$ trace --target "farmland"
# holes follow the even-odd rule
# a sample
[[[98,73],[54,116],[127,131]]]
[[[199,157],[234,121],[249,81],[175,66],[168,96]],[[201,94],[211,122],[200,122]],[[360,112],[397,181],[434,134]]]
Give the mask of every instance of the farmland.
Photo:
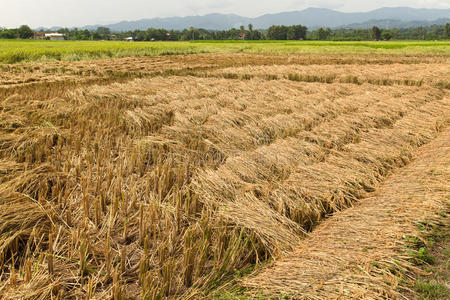
[[[24,40],[0,40],[0,63],[11,63],[35,61],[74,61],[92,59],[98,59],[117,58],[131,56],[154,56],[174,54],[189,54],[207,52],[277,52],[300,53],[386,53],[409,54],[425,53],[440,54],[450,54],[450,42],[446,41],[435,42],[415,41],[373,42],[337,42],[315,41],[203,41],[181,42],[141,42],[133,43],[113,41],[46,41]]]
[[[145,43],[79,43],[79,50],[71,43],[48,43],[48,49],[31,42],[0,43],[0,62],[22,62],[0,65],[0,299],[80,299],[132,299],[197,298],[210,295],[241,274],[294,252],[322,222],[334,213],[356,205],[375,192],[385,180],[413,161],[420,148],[440,137],[442,147],[446,147],[450,118],[450,48],[447,42],[432,44],[413,42],[385,43],[165,43],[147,47]],[[10,60],[12,53],[23,53],[23,58]],[[251,288],[258,286],[257,281],[246,285]],[[283,292],[277,285],[272,291]]]

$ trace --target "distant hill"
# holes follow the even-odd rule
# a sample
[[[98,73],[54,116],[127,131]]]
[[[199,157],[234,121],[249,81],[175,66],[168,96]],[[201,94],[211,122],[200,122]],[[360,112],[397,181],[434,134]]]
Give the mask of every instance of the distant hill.
[[[369,20],[369,21],[361,23],[350,24],[348,25],[342,26],[342,28],[357,29],[368,29],[374,26],[385,29],[400,28],[408,28],[421,27],[425,27],[433,25],[439,25],[441,26],[447,24],[445,23],[450,23],[450,18],[442,18],[432,21],[410,21],[406,22],[398,20],[392,19]]]
[[[327,27],[334,28],[348,25],[353,27],[357,24],[361,24],[361,26],[369,26],[378,22],[382,24],[388,20],[393,24],[398,24],[403,27],[406,24],[425,24],[432,25],[436,20],[450,19],[450,9],[420,9],[405,7],[386,7],[367,12],[346,13],[324,8],[310,8],[299,11],[285,12],[273,14],[268,14],[254,18],[243,17],[235,14],[209,14],[202,16],[195,16],[160,18],[145,19],[134,21],[123,21],[118,23],[106,25],[95,25],[83,27],[83,29],[95,29],[99,26],[104,26],[109,28],[114,31],[123,31],[152,28],[160,28],[180,30],[191,27],[213,30],[224,30],[232,28],[237,28],[242,25],[246,26],[251,22],[257,29],[266,29],[272,25],[288,25],[301,24],[310,28]]]
[[[149,28],[161,28],[179,30],[192,27],[213,30],[223,30],[241,26],[242,25],[247,25],[252,22],[253,19],[231,14],[207,14],[209,15],[199,16],[175,17],[146,19],[135,21],[124,21],[114,24],[107,25],[112,31],[125,31],[137,29],[143,30]],[[91,29],[96,28],[99,26],[89,26],[86,28]]]
[[[403,22],[420,21],[433,21],[442,18],[450,18],[450,9],[445,10],[441,9],[417,9],[405,7],[397,7],[395,8],[382,8],[368,12],[354,13],[344,13],[328,9],[310,8],[302,11],[298,11],[275,14],[261,16],[255,19],[254,24],[255,28],[266,28],[273,24],[282,25],[289,25],[300,24],[305,25],[311,28],[322,27],[331,27],[329,28],[341,27],[349,24],[362,23],[374,20],[383,20],[387,19],[396,20]]]

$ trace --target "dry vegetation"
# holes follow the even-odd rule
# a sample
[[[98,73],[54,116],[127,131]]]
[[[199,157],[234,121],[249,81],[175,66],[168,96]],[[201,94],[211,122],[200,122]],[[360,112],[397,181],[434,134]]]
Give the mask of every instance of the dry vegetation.
[[[439,273],[429,268],[435,259],[428,251],[439,241],[444,245],[449,234],[450,224],[448,217],[450,205],[450,131],[446,130],[435,140],[421,148],[415,160],[405,168],[388,179],[376,192],[356,206],[335,214],[317,227],[299,246],[293,253],[278,261],[254,278],[245,279],[245,284],[250,287],[252,293],[271,295],[285,294],[295,298],[312,299],[448,299],[448,289],[445,285],[448,281],[448,253],[443,252],[443,261],[432,269],[442,267],[443,277],[440,291],[433,290],[432,285],[416,281],[417,277],[435,276]]]
[[[253,54],[202,54],[159,58],[137,58],[69,63],[36,63],[2,66],[0,98],[0,299],[46,299],[51,297],[101,299],[200,297],[207,294],[239,270],[291,251],[305,234],[329,214],[350,206],[369,193],[393,170],[407,164],[418,147],[432,140],[449,123],[450,103],[447,89],[434,81],[437,75],[442,82],[449,82],[448,56],[349,55],[335,54],[325,58],[321,55]],[[392,84],[375,83],[368,80],[392,80]],[[311,80],[315,77],[333,80]]]

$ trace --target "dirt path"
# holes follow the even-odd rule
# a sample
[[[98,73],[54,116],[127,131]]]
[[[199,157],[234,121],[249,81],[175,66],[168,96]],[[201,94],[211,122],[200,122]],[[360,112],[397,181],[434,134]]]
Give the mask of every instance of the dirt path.
[[[405,250],[405,237],[418,235],[418,230],[414,223],[432,218],[450,204],[450,131],[447,127],[436,139],[420,149],[415,160],[407,166],[389,178],[385,182],[371,197],[364,200],[357,206],[336,214],[318,226],[294,253],[278,261],[255,277],[246,279],[244,283],[255,294],[291,296],[296,299],[329,299],[368,298],[373,299],[402,298],[402,290],[398,288],[401,276],[406,279],[408,275],[421,271],[409,262]]]

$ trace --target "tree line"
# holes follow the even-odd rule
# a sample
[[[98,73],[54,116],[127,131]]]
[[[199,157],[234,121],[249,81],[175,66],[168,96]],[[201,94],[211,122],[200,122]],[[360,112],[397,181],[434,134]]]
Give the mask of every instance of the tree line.
[[[423,27],[396,28],[392,29],[382,29],[375,26],[370,29],[337,29],[321,28],[309,32],[307,38],[313,40],[347,41],[381,40],[437,40],[450,39],[450,24],[448,23],[442,26],[440,25],[434,25]]]
[[[339,29],[321,28],[309,31],[307,27],[301,25],[285,26],[280,26],[274,25],[265,30],[255,30],[251,24],[246,27],[235,28],[218,31],[192,28],[181,30],[171,30],[150,28],[146,30],[138,30],[122,32],[112,32],[108,27],[99,27],[95,30],[62,28],[56,31],[65,34],[67,40],[122,40],[128,37],[132,37],[135,41],[178,41],[201,40],[306,40],[353,41],[376,40],[441,40],[450,38],[450,24],[448,23],[442,26],[436,25],[424,27],[389,29],[381,29],[376,26],[370,29]],[[28,39],[34,37],[34,32],[28,25],[23,25],[17,28],[9,29],[0,27],[0,39]]]

